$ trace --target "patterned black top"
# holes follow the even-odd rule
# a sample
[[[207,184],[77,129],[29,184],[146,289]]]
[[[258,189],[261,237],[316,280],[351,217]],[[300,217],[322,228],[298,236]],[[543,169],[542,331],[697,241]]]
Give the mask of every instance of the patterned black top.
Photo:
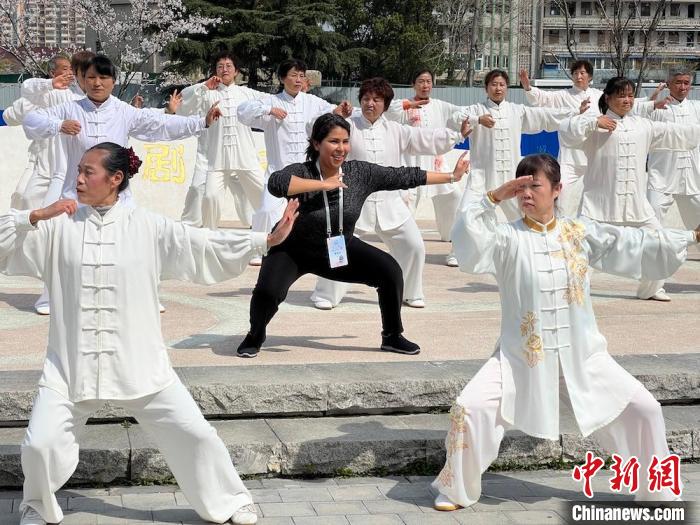
[[[272,195],[289,199],[297,197],[300,203],[299,216],[290,235],[279,247],[285,249],[302,249],[311,256],[322,256],[327,258],[326,234],[326,219],[323,192],[310,192],[287,197],[291,177],[320,180],[320,176],[315,162],[308,161],[304,163],[292,164],[279,171],[272,173],[268,181],[268,189]],[[343,181],[348,187],[343,190],[343,217],[344,235],[347,243],[352,236],[363,205],[369,195],[377,191],[407,189],[426,184],[426,171],[412,167],[386,167],[363,161],[347,161],[342,164]],[[327,192],[331,219],[332,235],[338,235],[339,219],[338,213],[339,191],[335,189]]]

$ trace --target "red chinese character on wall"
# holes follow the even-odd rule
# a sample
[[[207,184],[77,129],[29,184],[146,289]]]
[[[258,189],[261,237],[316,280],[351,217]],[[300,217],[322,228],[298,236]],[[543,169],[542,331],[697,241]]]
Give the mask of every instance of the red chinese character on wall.
[[[634,493],[638,490],[639,484],[639,471],[640,465],[638,459],[633,456],[624,465],[622,457],[616,454],[612,454],[613,462],[610,468],[615,474],[610,480],[611,491],[620,492],[623,486],[628,487],[630,493]]]
[[[604,466],[604,461],[600,458],[594,456],[592,452],[587,451],[586,456],[586,460],[584,464],[575,466],[572,473],[572,476],[575,481],[584,481],[584,494],[589,498],[593,498],[593,492],[591,486],[591,481],[595,474]]]
[[[681,492],[680,481],[680,457],[675,454],[671,454],[661,461],[655,454],[652,458],[652,461],[648,469],[649,481],[648,487],[650,492],[657,492],[661,491],[665,488],[669,488],[674,495],[679,496]]]

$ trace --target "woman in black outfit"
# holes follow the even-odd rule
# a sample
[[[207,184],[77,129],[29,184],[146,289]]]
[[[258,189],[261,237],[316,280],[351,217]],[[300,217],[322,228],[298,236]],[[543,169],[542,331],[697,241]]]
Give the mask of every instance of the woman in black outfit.
[[[236,351],[240,357],[255,357],[266,338],[266,327],[284,300],[291,285],[304,274],[310,273],[336,281],[367,284],[377,289],[382,321],[382,350],[414,355],[420,353],[420,347],[402,336],[403,329],[400,312],[403,292],[402,272],[397,262],[387,253],[353,236],[354,227],[366,198],[375,191],[406,189],[427,184],[440,184],[459,181],[467,170],[470,163],[463,156],[458,160],[453,173],[427,172],[418,168],[392,168],[361,161],[344,161],[350,150],[350,126],[342,117],[332,114],[324,114],[315,121],[307,152],[307,162],[294,164],[272,174],[268,182],[268,190],[276,197],[300,196],[299,216],[294,228],[286,241],[270,249],[262,264],[257,283],[253,291],[250,308],[250,330]],[[342,236],[345,246],[344,265],[332,268],[327,239]],[[342,194],[343,214],[339,216],[339,204]]]

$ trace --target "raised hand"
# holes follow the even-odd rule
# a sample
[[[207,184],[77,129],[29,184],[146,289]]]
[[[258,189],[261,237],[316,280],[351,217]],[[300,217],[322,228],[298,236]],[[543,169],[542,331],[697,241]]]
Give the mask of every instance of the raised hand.
[[[204,85],[207,89],[211,90],[215,90],[221,82],[220,78],[216,76],[211,76],[205,83],[204,81]]]
[[[335,108],[334,113],[344,118],[348,118],[352,115],[353,107],[351,103],[346,100],[344,100]]]
[[[660,109],[662,110],[667,109],[668,104],[672,103],[673,97],[669,96],[659,101],[658,101],[654,99],[651,100],[654,100],[654,109]]]
[[[166,112],[170,114],[175,114],[181,105],[183,99],[181,93],[178,93],[178,89],[175,89],[169,98],[166,108]]]
[[[660,82],[655,89],[653,93],[649,96],[649,100],[656,101],[656,100],[659,95],[667,86],[668,85],[664,82]]]
[[[525,68],[521,68],[519,72],[519,76],[520,82],[522,86],[525,91],[530,91],[531,87],[531,86],[528,74],[526,69]]]
[[[463,176],[469,172],[470,162],[466,157],[467,153],[466,151],[461,154],[456,163],[453,172],[453,177],[455,182],[459,182],[463,177]]]
[[[528,185],[533,181],[533,177],[529,174],[528,176],[524,176],[513,179],[505,183],[495,190],[490,193],[496,201],[501,201],[513,198]]]
[[[465,118],[462,122],[461,126],[460,127],[460,134],[461,134],[463,138],[465,138],[469,135],[470,135],[473,130],[473,129],[470,124],[468,118]]]
[[[418,100],[414,99],[405,99],[404,102],[405,102],[404,107],[407,107],[407,109],[418,109],[422,106],[427,104],[430,102],[429,99],[422,99]]]
[[[278,107],[272,107],[270,110],[269,114],[279,120],[282,120],[286,118],[288,113],[283,109]]]
[[[291,231],[294,223],[299,214],[298,210],[299,204],[298,199],[291,199],[288,203],[281,219],[267,239],[268,248],[281,244],[287,238]]]
[[[580,109],[580,114],[582,114],[586,112],[590,107],[591,103],[590,97],[588,97],[581,102]]]
[[[597,117],[597,123],[598,127],[606,130],[610,132],[615,131],[617,124],[615,120],[605,115],[600,115],[602,116]]]
[[[64,134],[71,135],[77,135],[81,130],[81,126],[79,121],[75,120],[64,120],[60,128],[60,132]]]
[[[67,89],[73,81],[74,77],[72,73],[66,73],[52,78],[52,85],[53,89],[57,89],[61,90],[63,89]]]
[[[219,100],[211,106],[207,113],[206,118],[206,127],[208,128],[222,116],[222,111],[218,108]]]
[[[34,225],[41,220],[47,220],[59,216],[64,213],[72,216],[77,210],[78,203],[72,199],[61,199],[46,207],[34,210],[30,213],[30,222]]]
[[[489,114],[484,114],[486,115],[481,115],[478,120],[479,124],[487,128],[493,128],[495,125],[495,119]]]
[[[143,108],[144,102],[144,97],[139,94],[136,94],[131,100],[130,104],[134,107],[139,109]]]

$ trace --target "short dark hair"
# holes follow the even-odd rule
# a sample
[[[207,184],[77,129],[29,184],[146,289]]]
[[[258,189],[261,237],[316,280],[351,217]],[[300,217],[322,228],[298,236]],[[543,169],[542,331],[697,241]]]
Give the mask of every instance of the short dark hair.
[[[326,113],[317,118],[313,125],[311,135],[308,140],[309,144],[306,150],[306,157],[308,161],[315,161],[319,158],[319,153],[314,146],[314,142],[319,143],[325,139],[332,130],[337,127],[341,127],[347,131],[348,135],[350,134],[350,124],[342,117],[333,113]]]
[[[592,77],[593,75],[594,69],[593,65],[590,61],[586,60],[576,60],[571,64],[570,69],[570,73],[573,74],[574,72],[582,67],[584,67],[587,73]]]
[[[541,171],[548,179],[553,187],[559,184],[561,180],[560,166],[557,160],[552,156],[546,153],[540,153],[538,154],[531,154],[522,158],[516,169],[515,178],[526,176],[533,176]]]
[[[507,84],[509,84],[509,76],[507,72],[503,70],[499,69],[495,69],[490,71],[489,71],[485,77],[484,84],[485,87],[494,79],[498,77],[503,77]]]
[[[387,80],[381,77],[375,77],[373,78],[367,79],[362,82],[359,89],[358,100],[361,100],[365,94],[372,93],[381,96],[384,100],[384,108],[386,112],[394,97],[394,93],[393,89]]]
[[[420,76],[425,73],[426,73],[430,74],[433,84],[435,80],[435,76],[432,70],[428,68],[422,68],[414,71],[411,77],[411,85],[415,84],[415,83],[419,76]]]
[[[117,69],[109,58],[103,55],[97,55],[90,59],[87,64],[85,68],[85,73],[93,66],[98,75],[109,76],[116,81],[117,77]]]
[[[107,153],[102,161],[102,165],[108,172],[110,176],[114,175],[117,171],[121,171],[123,175],[122,180],[118,188],[118,192],[124,191],[129,185],[129,180],[133,175],[130,169],[130,161],[129,150],[112,142],[102,142],[88,149],[85,153],[95,150],[106,151]]]
[[[634,93],[635,89],[635,85],[632,81],[625,77],[614,77],[609,79],[599,100],[599,109],[601,114],[605,115],[608,109],[608,105],[606,101],[606,97],[615,94],[624,93],[627,88],[630,88]]]
[[[79,51],[73,54],[71,58],[71,68],[74,72],[76,74],[84,73],[87,69],[87,66],[90,60],[96,56],[96,54],[90,51]]]
[[[212,61],[212,70],[214,71],[216,70],[216,66],[220,60],[228,59],[232,62],[234,66],[237,71],[239,70],[239,63],[238,58],[234,55],[232,51],[228,50],[221,50],[213,56]]]
[[[291,69],[296,69],[301,72],[307,72],[307,67],[306,63],[298,59],[291,58],[281,62],[278,67],[277,71],[277,75],[280,80],[284,79],[287,75]]]

